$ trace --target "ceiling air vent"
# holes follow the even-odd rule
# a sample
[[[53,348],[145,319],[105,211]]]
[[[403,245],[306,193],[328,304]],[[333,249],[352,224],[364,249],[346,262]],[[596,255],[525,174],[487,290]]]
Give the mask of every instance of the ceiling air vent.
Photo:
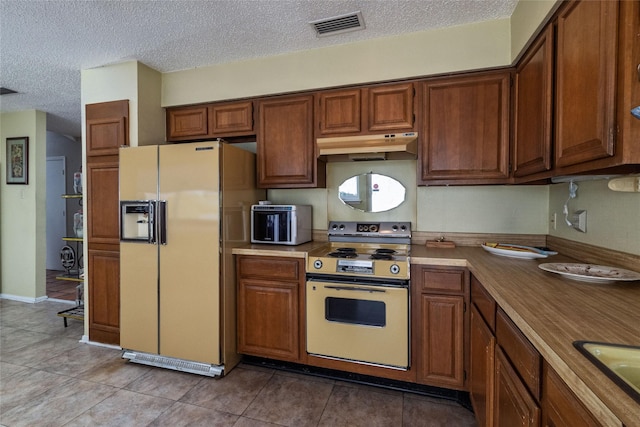
[[[321,37],[359,30],[366,28],[360,11],[351,13],[309,22],[315,29],[317,37]]]

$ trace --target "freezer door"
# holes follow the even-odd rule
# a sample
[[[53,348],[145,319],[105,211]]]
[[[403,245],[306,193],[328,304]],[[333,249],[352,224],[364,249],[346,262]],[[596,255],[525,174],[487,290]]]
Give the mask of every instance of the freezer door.
[[[130,240],[124,238],[120,244],[120,344],[122,348],[155,354],[159,352],[158,333],[158,245],[141,242],[136,239]],[[145,217],[144,210],[151,210],[157,195],[157,146],[124,148],[120,150],[119,159],[120,198],[125,214],[125,221],[131,222],[121,224],[125,237],[144,237],[149,231],[148,224],[144,224]],[[129,204],[126,200],[141,201]]]
[[[159,146],[159,200],[166,201],[166,244],[159,244],[160,279],[160,355],[213,364],[221,364],[220,349],[220,243],[219,142],[204,142]]]

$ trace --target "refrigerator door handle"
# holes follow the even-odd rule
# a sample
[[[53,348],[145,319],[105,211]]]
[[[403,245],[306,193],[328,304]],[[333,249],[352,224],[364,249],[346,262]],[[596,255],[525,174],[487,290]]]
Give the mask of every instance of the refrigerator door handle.
[[[166,213],[166,209],[167,201],[157,201],[156,215],[157,231],[157,236],[156,243],[164,245],[168,244],[167,243],[167,234]]]
[[[149,201],[148,204],[148,244],[156,244],[156,234],[155,225],[157,220],[155,210],[155,205],[154,201]]]

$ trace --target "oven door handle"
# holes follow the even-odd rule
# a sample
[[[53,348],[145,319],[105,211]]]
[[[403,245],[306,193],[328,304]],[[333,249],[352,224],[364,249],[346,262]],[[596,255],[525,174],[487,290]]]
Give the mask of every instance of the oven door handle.
[[[359,287],[349,286],[330,286],[324,285],[325,289],[341,290],[350,291],[355,291],[370,292],[375,293],[373,292],[382,293],[386,293],[386,290],[382,289],[376,289]]]

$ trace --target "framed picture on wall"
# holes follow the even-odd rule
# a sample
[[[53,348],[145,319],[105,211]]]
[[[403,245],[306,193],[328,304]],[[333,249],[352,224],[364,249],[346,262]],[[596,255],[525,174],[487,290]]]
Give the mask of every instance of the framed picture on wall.
[[[7,160],[7,167],[6,180],[7,184],[28,184],[28,137],[6,138]]]

